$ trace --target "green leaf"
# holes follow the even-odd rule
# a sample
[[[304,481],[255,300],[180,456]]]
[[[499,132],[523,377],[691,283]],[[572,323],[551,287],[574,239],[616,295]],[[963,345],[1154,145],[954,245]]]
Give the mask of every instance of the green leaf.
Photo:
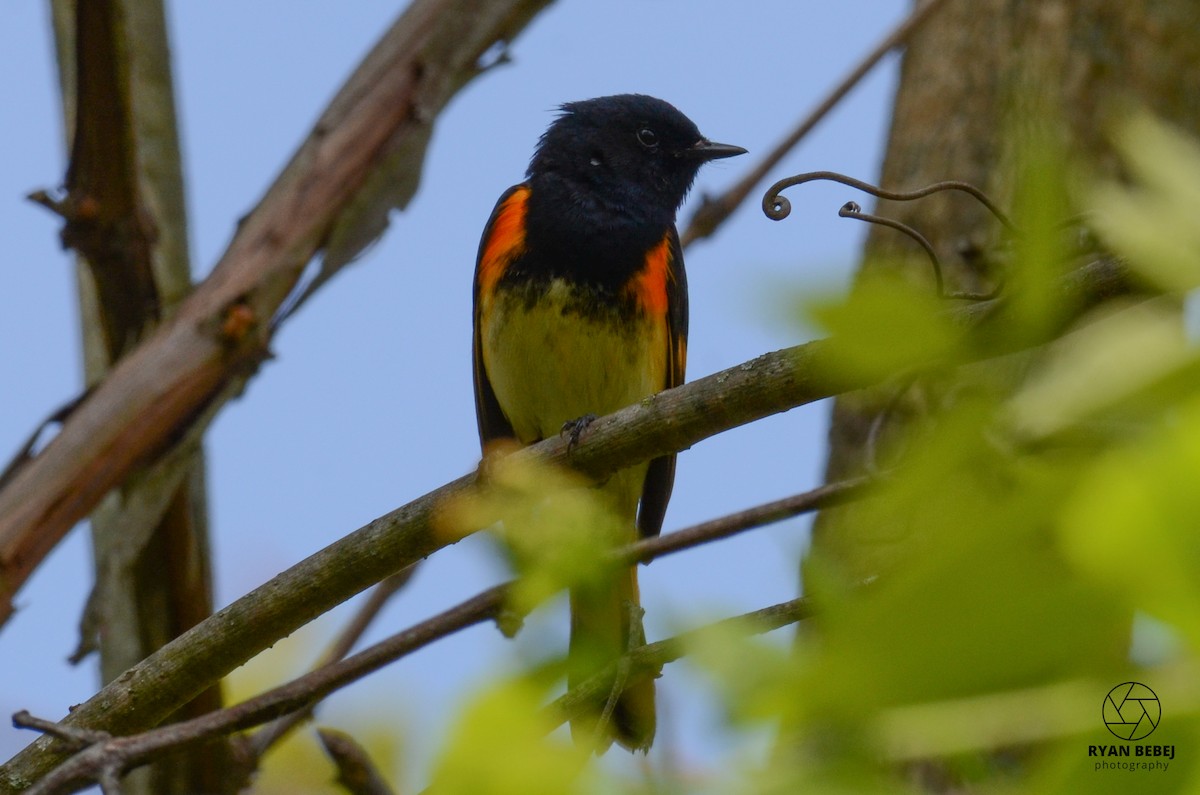
[[[594,487],[577,475],[555,467],[509,457],[492,463],[487,483],[474,494],[445,509],[441,524],[456,528],[471,528],[492,523],[495,536],[500,539],[519,578],[509,597],[512,609],[522,616],[543,602],[568,587],[595,585],[611,580],[618,572],[609,554],[620,543],[632,540],[634,529],[625,526],[605,499],[605,489]]]
[[[1200,146],[1178,131],[1142,115],[1129,122],[1119,137],[1120,149],[1136,183],[1132,186],[1115,182],[1101,183],[1093,188],[1091,199],[1098,233],[1140,273],[1152,283],[1169,290],[1187,290],[1200,285],[1200,226],[1197,222],[1197,209],[1200,205]]]
[[[1195,486],[1200,475],[1200,400],[1193,399],[1175,416],[1164,418],[1147,438],[1112,449],[1087,471],[1062,513],[1061,537],[1064,550],[1079,568],[1106,586],[1121,592],[1132,607],[1140,608],[1182,630],[1196,646],[1200,646],[1200,615],[1195,608],[1200,602],[1200,540],[1196,537],[1200,510],[1200,490]]]
[[[1195,363],[1195,353],[1187,346],[1177,306],[1144,303],[1118,310],[1107,310],[1068,336],[1053,344],[1025,385],[1012,399],[1008,408],[1009,426],[1022,437],[1036,439],[1056,433],[1114,408]]]
[[[905,281],[893,272],[881,267],[864,277],[849,296],[841,301],[812,302],[808,309],[809,316],[832,336],[831,343],[836,347],[839,370],[856,379],[882,379],[916,366],[953,358],[959,350],[960,332],[945,315],[948,304],[936,296],[930,287]]]
[[[589,758],[588,751],[546,736],[554,728],[541,709],[546,690],[527,678],[515,678],[492,685],[475,697],[467,706],[454,727],[433,772],[431,789],[442,795],[556,795],[590,792],[583,775]]]

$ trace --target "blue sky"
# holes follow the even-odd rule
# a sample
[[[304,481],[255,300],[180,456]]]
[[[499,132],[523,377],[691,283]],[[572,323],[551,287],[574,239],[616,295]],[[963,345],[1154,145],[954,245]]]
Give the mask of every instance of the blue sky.
[[[224,604],[353,528],[473,468],[478,455],[470,374],[470,287],[477,238],[498,194],[521,178],[537,137],[563,101],[629,91],[658,95],[678,106],[710,137],[749,148],[751,155],[706,166],[680,219],[686,219],[700,194],[724,189],[793,125],[908,9],[901,0],[852,5],[773,2],[733,4],[704,0],[562,0],[538,17],[512,47],[513,63],[486,74],[458,96],[438,120],[419,194],[370,253],[326,288],[282,329],[269,361],[241,399],[224,409],[207,439],[218,601]],[[396,14],[401,4],[213,0],[169,3],[195,272],[203,276],[345,77]],[[21,78],[5,80],[3,138],[9,156],[0,172],[0,233],[8,257],[0,272],[0,454],[7,456],[47,413],[77,392],[82,378],[71,263],[58,244],[56,219],[22,199],[31,190],[59,185],[65,168],[47,6],[29,1],[7,5],[0,41],[0,73]],[[792,193],[793,216],[780,224],[764,219],[753,200],[714,238],[687,251],[691,306],[689,376],[701,376],[809,337],[794,311],[803,292],[843,286],[865,228],[835,216],[843,201],[864,198],[838,186],[808,186]],[[524,646],[483,627],[444,642],[329,700],[320,720],[350,729],[363,711],[393,714],[416,758],[435,746],[454,707],[497,667],[565,639],[565,611],[551,607],[533,620]],[[803,408],[709,440],[682,454],[666,531],[809,488],[820,481],[828,407]],[[17,597],[21,612],[0,632],[0,714],[23,708],[54,718],[95,691],[95,665],[68,666],[78,613],[90,581],[90,547],[80,526]],[[807,524],[795,521],[739,539],[662,560],[641,572],[648,633],[652,640],[709,619],[794,597]],[[772,175],[772,180],[804,170],[829,169],[876,178],[897,63],[892,55]],[[504,574],[486,544],[470,540],[435,556],[382,617],[371,637],[380,638],[478,591]],[[665,726],[651,761],[666,753],[684,764],[714,770],[729,751],[685,664],[670,665],[660,687]],[[32,737],[8,728],[0,722],[0,756],[8,757]],[[312,642],[333,632],[345,607],[307,636]]]

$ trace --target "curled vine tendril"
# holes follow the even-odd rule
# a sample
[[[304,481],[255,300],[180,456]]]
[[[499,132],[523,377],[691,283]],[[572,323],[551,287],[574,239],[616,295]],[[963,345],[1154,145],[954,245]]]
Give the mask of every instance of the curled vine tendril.
[[[878,198],[896,201],[913,201],[939,192],[952,190],[968,194],[986,208],[1010,234],[1017,232],[1009,219],[984,192],[969,183],[955,180],[939,182],[908,192],[889,191],[857,179],[832,171],[815,171],[792,176],[776,182],[762,197],[763,214],[776,221],[785,219],[791,213],[791,202],[780,193],[787,188],[817,180],[833,181],[862,191]],[[839,217],[850,218],[890,228],[904,234],[919,245],[927,255],[932,266],[938,297],[982,301],[992,299],[1000,293],[1003,285],[999,279],[992,290],[985,294],[960,292],[946,293],[942,265],[933,246],[927,238],[914,228],[897,220],[864,212],[858,202],[848,201],[838,210]],[[865,465],[867,471],[877,474],[881,471],[878,459],[879,444],[885,425],[899,410],[904,396],[918,381],[919,375],[915,373],[905,378],[871,422],[864,445]]]
[[[990,211],[1009,232],[1016,231],[1007,216],[982,190],[967,182],[956,180],[941,181],[912,191],[903,192],[887,190],[858,179],[834,171],[815,171],[800,174],[780,180],[773,184],[764,195],[762,205],[764,213],[774,220],[782,220],[791,213],[791,202],[780,193],[787,188],[813,181],[823,180],[837,182],[883,199],[898,201],[911,201],[944,191],[953,190],[968,194]]]
[[[911,191],[890,191],[843,174],[830,171],[815,171],[800,174],[780,180],[772,185],[764,195],[762,205],[763,213],[775,221],[786,219],[791,211],[791,202],[780,193],[787,188],[813,181],[824,180],[840,183],[880,198],[895,201],[911,201],[944,191],[956,191],[965,193],[979,202],[1010,232],[1016,231],[1007,216],[983,191],[967,182],[955,180],[942,181]],[[896,220],[863,212],[860,205],[852,201],[843,205],[838,212],[839,217],[850,218],[887,227],[900,232],[916,242],[926,253],[932,265],[938,297],[981,301],[993,298],[999,293],[1000,285],[986,294],[958,292],[946,293],[942,265],[932,245],[926,237],[912,227]]]
[[[851,201],[843,205],[838,212],[839,217],[855,219],[884,226],[899,231],[912,239],[922,247],[928,256],[932,265],[936,284],[936,291],[939,296],[945,297],[943,270],[940,261],[932,245],[925,236],[912,227],[896,220],[863,212],[861,206],[855,202]]]

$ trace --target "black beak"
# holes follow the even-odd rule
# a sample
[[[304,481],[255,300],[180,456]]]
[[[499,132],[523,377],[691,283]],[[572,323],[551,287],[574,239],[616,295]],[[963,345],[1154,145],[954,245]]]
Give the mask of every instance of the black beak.
[[[747,153],[747,150],[741,147],[727,144],[712,142],[706,139],[702,138],[691,147],[680,152],[680,156],[707,161],[731,157]]]

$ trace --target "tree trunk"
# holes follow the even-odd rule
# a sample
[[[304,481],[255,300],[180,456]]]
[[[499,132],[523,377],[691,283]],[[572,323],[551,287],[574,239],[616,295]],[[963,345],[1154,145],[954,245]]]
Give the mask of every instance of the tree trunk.
[[[162,0],[56,0],[52,3],[69,157],[66,243],[76,248],[85,378],[89,387],[103,379],[115,361],[161,320],[165,320],[191,288],[186,219],[169,50]],[[106,683],[211,613],[212,600],[203,453],[198,444],[160,460],[108,495],[91,515],[96,581],[82,621],[77,661],[98,648],[102,683]],[[124,791],[132,793],[214,793],[229,791],[226,743],[214,743],[185,751],[127,777]],[[179,711],[177,720],[221,707],[221,693],[217,685]]]
[[[1116,122],[1134,108],[1142,108],[1191,132],[1200,131],[1200,5],[1194,0],[1150,0],[1138,3],[1116,3],[1109,0],[951,0],[912,37],[904,55],[880,185],[900,191],[947,179],[962,179],[981,187],[1002,207],[1012,206],[1017,180],[1018,148],[1030,123],[1093,175],[1114,176],[1120,169],[1109,138]],[[987,252],[998,239],[999,227],[985,208],[960,194],[942,193],[913,203],[881,202],[875,212],[913,226],[932,242],[945,269],[947,289],[977,291],[991,286]],[[932,414],[944,392],[923,385],[894,400],[899,387],[851,394],[836,400],[825,480],[831,482],[863,472],[869,453],[873,426],[886,405],[891,439],[898,427]],[[888,550],[855,535],[856,508],[852,505],[821,512],[814,529],[813,552],[853,582],[878,573],[887,566]],[[930,263],[911,241],[891,229],[873,227],[865,247],[860,274],[884,267],[900,268],[917,279],[929,279]]]

